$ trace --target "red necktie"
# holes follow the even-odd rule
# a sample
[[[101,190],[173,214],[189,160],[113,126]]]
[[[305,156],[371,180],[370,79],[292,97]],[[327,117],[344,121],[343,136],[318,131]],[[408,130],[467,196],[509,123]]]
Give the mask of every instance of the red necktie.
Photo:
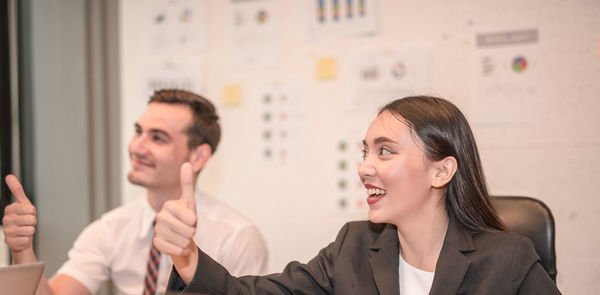
[[[147,271],[144,282],[144,290],[143,295],[154,295],[157,287],[157,282],[158,270],[160,259],[161,254],[152,244],[152,246],[148,260],[147,267]]]

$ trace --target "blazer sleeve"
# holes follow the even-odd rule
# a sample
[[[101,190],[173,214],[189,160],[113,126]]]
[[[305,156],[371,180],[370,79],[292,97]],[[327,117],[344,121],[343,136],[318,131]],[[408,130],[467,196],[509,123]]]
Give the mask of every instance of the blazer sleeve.
[[[561,294],[553,280],[550,277],[539,262],[539,257],[536,253],[530,240],[526,240],[526,243],[521,243],[516,247],[513,258],[513,274],[516,274],[521,280],[518,290],[518,294],[527,295],[539,294],[540,295]],[[519,273],[523,273],[520,276]]]
[[[549,276],[543,268],[540,263],[535,263],[528,272],[519,289],[518,294],[528,295],[533,294],[545,295],[554,294],[561,294],[554,282]]]
[[[348,223],[340,231],[335,241],[320,251],[318,255],[305,264],[295,261],[288,264],[282,273],[260,276],[252,276],[234,277],[224,268],[200,250],[197,267],[194,277],[186,287],[174,267],[169,280],[168,290],[186,293],[215,294],[233,295],[238,294],[328,294],[333,293],[333,284],[332,279],[337,258],[348,231]]]

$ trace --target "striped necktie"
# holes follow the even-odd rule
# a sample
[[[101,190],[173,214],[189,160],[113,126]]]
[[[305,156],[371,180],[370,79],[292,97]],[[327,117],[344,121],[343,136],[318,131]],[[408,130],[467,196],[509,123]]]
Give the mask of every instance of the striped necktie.
[[[144,290],[143,295],[155,295],[156,290],[157,286],[157,281],[158,271],[161,254],[153,245],[152,246],[148,260],[147,266],[147,270],[144,282]]]

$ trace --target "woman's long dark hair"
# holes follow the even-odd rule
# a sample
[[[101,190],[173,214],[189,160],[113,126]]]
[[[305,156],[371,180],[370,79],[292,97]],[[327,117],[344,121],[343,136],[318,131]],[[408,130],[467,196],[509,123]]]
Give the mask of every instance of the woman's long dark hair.
[[[458,108],[447,100],[441,98],[425,96],[413,96],[396,100],[386,105],[380,110],[379,115],[386,110],[408,125],[424,144],[426,157],[432,161],[438,161],[450,156],[454,157],[457,162],[457,170],[451,181],[448,183],[445,197],[446,209],[450,218],[454,218],[464,228],[473,231],[488,231],[492,229],[506,230],[505,226],[499,218],[492,206],[475,140],[467,120]]]

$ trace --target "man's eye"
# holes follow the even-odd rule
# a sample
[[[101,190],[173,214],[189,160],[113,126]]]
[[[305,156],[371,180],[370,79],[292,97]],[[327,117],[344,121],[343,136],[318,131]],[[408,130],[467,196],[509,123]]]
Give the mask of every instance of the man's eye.
[[[152,135],[152,140],[158,142],[166,142],[166,140],[163,136],[155,135],[153,137]]]

